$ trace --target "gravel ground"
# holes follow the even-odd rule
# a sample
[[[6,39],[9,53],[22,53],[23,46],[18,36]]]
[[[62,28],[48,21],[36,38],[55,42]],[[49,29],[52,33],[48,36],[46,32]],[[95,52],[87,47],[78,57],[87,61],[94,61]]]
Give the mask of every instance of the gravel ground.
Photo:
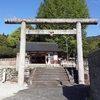
[[[5,85],[6,83],[0,83],[0,100],[87,100],[86,98],[88,97],[89,93],[89,86],[79,85],[70,86],[54,87],[56,88],[48,87],[38,88],[32,87],[27,89],[27,86],[26,85],[22,86],[18,86],[17,84],[13,84],[7,83],[8,84],[7,86]]]
[[[7,82],[3,83],[0,81],[0,100],[3,100],[1,99],[5,98],[16,95],[17,92],[21,90],[27,89],[28,88],[27,84],[25,84],[22,86],[20,86],[16,83]]]

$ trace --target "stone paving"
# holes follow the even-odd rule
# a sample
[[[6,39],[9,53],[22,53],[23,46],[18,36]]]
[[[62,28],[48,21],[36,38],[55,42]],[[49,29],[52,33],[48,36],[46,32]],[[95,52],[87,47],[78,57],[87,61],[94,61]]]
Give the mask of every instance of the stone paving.
[[[89,94],[89,86],[79,85],[75,85],[73,86],[62,86],[54,88],[50,87],[37,88],[33,87],[30,88],[25,90],[22,90],[15,94],[14,96],[3,99],[1,100],[88,100],[85,98],[88,98]]]

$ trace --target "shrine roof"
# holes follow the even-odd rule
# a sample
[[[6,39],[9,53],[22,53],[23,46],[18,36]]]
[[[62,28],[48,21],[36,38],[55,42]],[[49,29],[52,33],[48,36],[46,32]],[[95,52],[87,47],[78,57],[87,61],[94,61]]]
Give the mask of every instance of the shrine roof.
[[[46,51],[51,52],[62,52],[63,50],[59,48],[57,43],[53,42],[26,42],[26,51],[43,51],[48,52]],[[20,46],[20,44],[18,44],[17,48],[21,47]]]

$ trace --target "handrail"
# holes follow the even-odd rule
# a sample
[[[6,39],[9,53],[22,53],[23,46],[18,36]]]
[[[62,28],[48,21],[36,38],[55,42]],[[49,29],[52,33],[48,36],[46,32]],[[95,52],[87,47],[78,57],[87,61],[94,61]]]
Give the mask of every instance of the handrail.
[[[70,82],[74,82],[74,78],[72,77],[67,69],[68,68],[64,68],[68,76],[68,78]]]
[[[36,71],[36,67],[35,67],[32,72],[32,74],[31,74],[29,79],[28,80],[28,85],[32,85],[32,80],[34,76]]]

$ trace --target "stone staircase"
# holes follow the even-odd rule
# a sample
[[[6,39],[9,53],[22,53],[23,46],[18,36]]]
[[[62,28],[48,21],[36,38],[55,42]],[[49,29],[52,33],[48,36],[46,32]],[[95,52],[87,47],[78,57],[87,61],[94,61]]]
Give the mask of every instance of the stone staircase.
[[[66,72],[64,68],[62,67],[38,67],[34,70],[36,71],[32,71],[34,72],[32,79],[32,83],[31,86],[34,87],[46,87],[44,86],[48,87],[52,87],[55,86],[53,87],[65,85],[67,84],[67,85],[71,83],[68,81],[68,77]]]

